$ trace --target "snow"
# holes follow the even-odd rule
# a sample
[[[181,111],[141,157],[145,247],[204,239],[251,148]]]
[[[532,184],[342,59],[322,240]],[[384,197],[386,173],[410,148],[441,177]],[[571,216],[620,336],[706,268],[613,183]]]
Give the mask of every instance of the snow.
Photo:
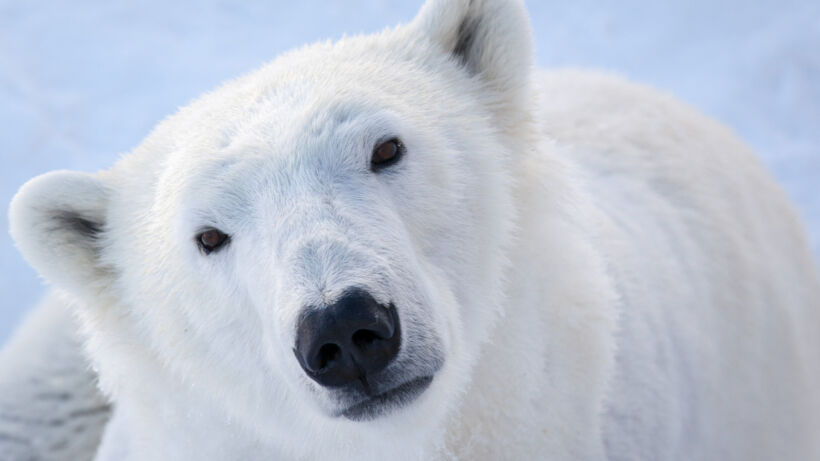
[[[180,0],[176,1],[0,0],[0,198],[6,205],[20,185],[33,176],[54,169],[100,170],[112,164],[120,154],[134,148],[155,123],[194,97],[230,77],[252,70],[281,52],[304,43],[340,37],[344,33],[372,32],[411,18],[422,1],[354,0],[302,0],[298,2],[248,0],[241,2]],[[576,0],[572,2],[528,0],[537,39],[537,62],[542,66],[568,66],[607,69],[670,92],[730,125],[753,145],[798,206],[809,226],[816,254],[820,254],[820,50],[820,3],[815,0],[672,0]],[[25,311],[35,304],[45,289],[18,254],[6,232],[0,233],[0,343],[8,336]],[[3,212],[0,227],[9,227]]]

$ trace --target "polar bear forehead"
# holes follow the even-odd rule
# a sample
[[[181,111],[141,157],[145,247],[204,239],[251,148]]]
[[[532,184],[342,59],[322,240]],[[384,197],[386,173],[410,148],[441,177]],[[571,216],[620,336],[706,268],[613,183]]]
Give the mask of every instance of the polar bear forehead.
[[[462,117],[443,117],[435,112],[452,111],[475,114],[479,111],[459,94],[443,106],[440,102],[446,99],[441,77],[400,56],[367,53],[355,63],[352,53],[336,45],[320,44],[282,57],[252,74],[231,82],[198,100],[161,124],[143,144],[116,167],[114,173],[120,185],[112,202],[126,202],[125,210],[143,210],[140,214],[163,222],[192,210],[230,221],[237,221],[229,215],[248,216],[248,206],[309,191],[291,189],[294,184],[304,187],[332,183],[334,175],[344,175],[368,166],[369,154],[377,141],[388,136],[411,137],[412,133],[424,133],[430,144],[448,144],[438,133],[455,134],[459,127],[447,128],[448,120],[458,120]],[[260,201],[263,192],[267,198]]]
[[[278,108],[270,110],[270,119],[252,121],[233,134],[229,143],[199,152],[189,146],[168,156],[156,182],[156,202],[185,202],[185,206],[205,210],[213,206],[228,205],[239,215],[245,214],[251,210],[237,208],[236,204],[256,202],[263,195],[280,202],[296,194],[309,192],[339,182],[340,177],[362,172],[369,167],[369,154],[379,141],[412,131],[400,116],[391,111],[340,100],[335,104],[322,108],[310,104],[287,111]],[[277,117],[287,117],[287,122],[283,122]]]
[[[441,132],[448,120],[459,120],[463,118],[443,116],[442,112],[466,114],[472,119],[481,113],[481,107],[470,96],[469,88],[475,85],[442,55],[438,70],[430,69],[432,57],[426,61],[413,58],[413,54],[393,52],[385,42],[371,47],[373,37],[357,37],[334,44],[316,44],[284,55],[255,72],[227,83],[215,91],[205,95],[160,124],[144,143],[113,169],[132,176],[138,171],[155,186],[165,181],[174,184],[197,177],[191,171],[209,171],[204,177],[216,177],[215,173],[229,165],[242,164],[248,169],[259,171],[258,165],[273,160],[298,162],[318,155],[337,160],[346,160],[339,154],[364,148],[363,143],[371,143],[381,135],[401,134],[408,128],[427,133]],[[453,85],[454,79],[462,79],[463,85]]]
[[[442,97],[451,99],[464,96],[469,83],[456,90],[450,83],[458,76],[457,69],[441,56],[446,72],[427,70],[424,61],[413,59],[413,55],[379,42],[373,37],[359,37],[332,44],[316,44],[284,55],[253,73],[230,82],[193,103],[167,121],[174,127],[162,131],[179,143],[194,148],[185,150],[203,151],[202,147],[221,148],[235,141],[242,135],[274,136],[305,117],[328,114],[315,120],[320,122],[349,117],[359,112],[390,108],[411,111],[425,106],[431,109],[439,107]]]

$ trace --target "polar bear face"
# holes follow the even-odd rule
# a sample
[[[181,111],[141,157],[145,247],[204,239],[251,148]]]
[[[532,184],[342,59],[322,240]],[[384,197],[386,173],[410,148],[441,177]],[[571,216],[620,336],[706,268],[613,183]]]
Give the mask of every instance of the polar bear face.
[[[147,363],[198,394],[263,437],[302,437],[313,445],[317,427],[333,428],[323,433],[328,445],[379,437],[394,429],[393,441],[407,438],[408,421],[432,429],[456,403],[496,315],[504,268],[504,250],[513,234],[514,151],[529,148],[527,97],[531,47],[524,8],[517,2],[439,1],[428,3],[413,23],[372,37],[356,37],[301,49],[202,98],[162,123],[138,148],[109,171],[92,175],[59,171],[34,179],[21,190],[12,206],[12,232],[26,258],[47,278],[75,298],[104,387],[117,399],[120,390],[149,383],[151,375],[135,369]]]

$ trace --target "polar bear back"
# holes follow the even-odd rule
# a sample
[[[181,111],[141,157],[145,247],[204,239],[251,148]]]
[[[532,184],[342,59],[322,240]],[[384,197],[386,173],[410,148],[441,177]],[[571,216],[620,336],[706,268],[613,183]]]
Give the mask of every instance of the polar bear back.
[[[544,134],[555,141],[561,154],[577,165],[594,199],[611,221],[614,231],[607,244],[613,274],[623,304],[619,326],[616,366],[606,417],[605,441],[609,453],[643,453],[642,459],[749,459],[806,459],[819,454],[815,435],[820,411],[817,395],[820,371],[814,357],[819,349],[820,299],[817,271],[796,213],[750,150],[727,129],[672,98],[613,77],[562,70],[538,75]]]

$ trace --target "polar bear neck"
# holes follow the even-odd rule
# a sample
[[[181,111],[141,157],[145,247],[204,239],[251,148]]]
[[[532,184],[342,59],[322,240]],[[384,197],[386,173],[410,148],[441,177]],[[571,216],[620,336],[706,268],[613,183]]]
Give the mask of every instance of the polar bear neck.
[[[535,243],[532,238],[519,238],[508,254],[510,264],[503,292],[509,295],[502,307],[504,314],[487,341],[475,368],[470,387],[457,414],[453,416],[447,439],[447,452],[457,454],[460,459],[501,459],[509,455],[509,446],[493,445],[493,440],[509,440],[521,455],[543,456],[545,438],[552,445],[547,452],[572,456],[567,459],[596,459],[602,454],[600,418],[614,360],[618,301],[606,267],[606,258],[589,244],[601,240],[607,224],[606,218],[584,197],[582,181],[575,174],[573,165],[560,157],[551,142],[540,140],[537,151],[522,161],[517,176],[518,236],[540,236]],[[537,433],[521,429],[516,421],[536,421],[530,428],[538,428]],[[505,401],[504,411],[485,405],[488,401]],[[567,204],[572,204],[574,214],[555,215],[555,210],[566,209]],[[536,363],[535,370],[521,370],[520,363]],[[584,428],[583,434],[566,434],[566,428]]]

